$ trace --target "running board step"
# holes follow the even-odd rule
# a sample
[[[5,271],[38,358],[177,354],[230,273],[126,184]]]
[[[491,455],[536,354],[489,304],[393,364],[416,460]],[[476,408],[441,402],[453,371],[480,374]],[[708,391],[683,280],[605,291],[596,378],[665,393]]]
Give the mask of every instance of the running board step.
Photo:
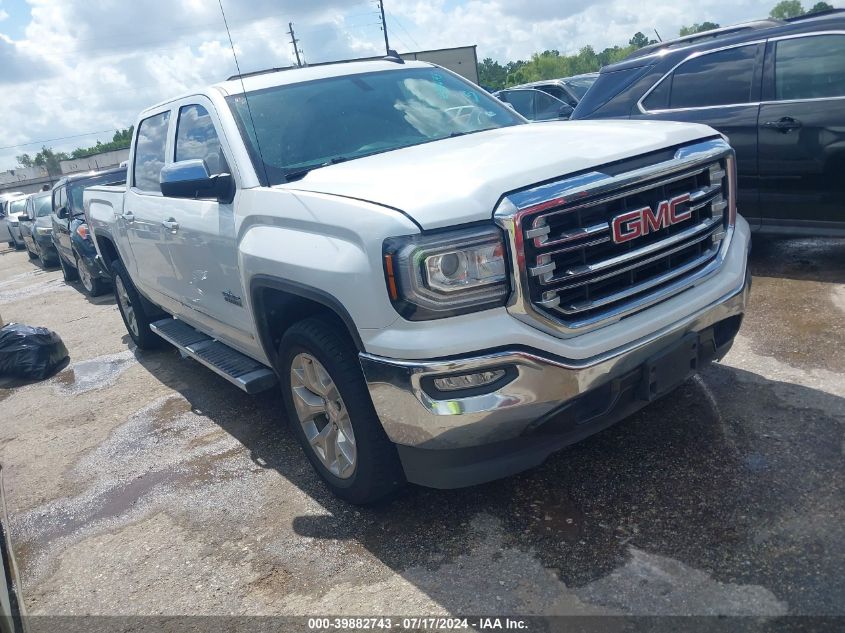
[[[220,342],[198,331],[184,322],[171,318],[167,318],[150,324],[150,329],[156,334],[176,347],[186,355],[201,363],[246,392],[252,394],[272,388],[277,382],[275,373],[264,365]]]

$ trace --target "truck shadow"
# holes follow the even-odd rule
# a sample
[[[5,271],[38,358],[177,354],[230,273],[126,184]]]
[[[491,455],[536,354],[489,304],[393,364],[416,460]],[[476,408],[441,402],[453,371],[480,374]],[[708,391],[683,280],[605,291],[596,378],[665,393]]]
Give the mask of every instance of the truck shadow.
[[[714,365],[670,395],[613,427],[553,456],[543,466],[517,476],[469,489],[443,491],[411,488],[403,496],[379,507],[358,509],[350,521],[350,506],[330,495],[311,469],[284,420],[281,397],[276,391],[249,397],[189,361],[165,360],[160,353],[139,355],[142,365],[152,359],[151,371],[247,448],[255,465],[274,470],[318,502],[326,513],[295,517],[292,528],[300,536],[353,543],[364,549],[449,612],[500,612],[504,605],[519,613],[520,604],[500,603],[488,581],[502,577],[498,560],[516,553],[550,573],[567,591],[584,592],[630,560],[632,548],[672,559],[708,574],[717,582],[763,585],[794,612],[840,613],[837,596],[844,595],[842,532],[844,472],[841,452],[845,399],[794,384],[771,381],[752,373],[722,365]],[[522,594],[539,588],[540,578],[517,578]]]
[[[749,260],[750,270],[755,277],[766,277],[834,283],[845,283],[845,238],[783,238],[768,236],[754,236],[752,240],[752,250]]]

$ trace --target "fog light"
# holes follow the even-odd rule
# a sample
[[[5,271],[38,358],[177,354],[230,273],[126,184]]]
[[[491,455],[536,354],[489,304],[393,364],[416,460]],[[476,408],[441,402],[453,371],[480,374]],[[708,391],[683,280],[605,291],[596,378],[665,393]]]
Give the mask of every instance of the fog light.
[[[484,372],[439,378],[434,379],[434,384],[437,389],[441,391],[453,391],[467,389],[484,386],[494,382],[505,376],[505,370],[495,370]]]

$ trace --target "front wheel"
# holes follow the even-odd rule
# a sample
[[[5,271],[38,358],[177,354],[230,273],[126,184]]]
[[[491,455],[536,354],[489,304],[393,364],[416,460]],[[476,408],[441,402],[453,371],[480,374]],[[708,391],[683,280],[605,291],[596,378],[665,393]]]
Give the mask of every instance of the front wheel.
[[[27,246],[27,253],[30,260],[35,259],[39,256],[38,255],[37,253],[33,253]]]
[[[163,340],[150,329],[150,319],[148,315],[148,305],[143,300],[135,288],[128,274],[120,260],[115,260],[112,264],[113,283],[119,311],[129,334],[134,343],[141,349],[154,349],[162,346]]]
[[[87,295],[91,297],[102,295],[105,289],[103,281],[100,278],[93,275],[85,262],[76,255],[76,265],[80,281]]]
[[[349,340],[338,332],[339,325],[330,320],[317,317],[304,320],[291,327],[281,339],[279,354],[280,377],[287,414],[291,427],[313,467],[335,495],[353,504],[370,504],[387,498],[402,488],[405,480],[396,449],[385,433],[372,404],[354,347]]]

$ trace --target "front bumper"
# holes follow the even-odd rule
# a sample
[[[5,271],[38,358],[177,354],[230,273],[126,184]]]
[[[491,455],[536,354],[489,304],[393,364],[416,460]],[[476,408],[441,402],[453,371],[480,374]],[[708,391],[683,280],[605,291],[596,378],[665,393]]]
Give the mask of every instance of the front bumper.
[[[677,373],[672,389],[696,369],[728,352],[740,324],[749,289],[749,275],[744,271],[740,284],[723,297],[683,319],[627,346],[590,359],[571,361],[529,349],[504,349],[477,356],[428,361],[399,361],[363,353],[359,355],[373,403],[388,436],[396,443],[409,481],[442,489],[470,485],[510,475],[543,462],[548,455],[610,425],[646,405],[656,394],[647,392],[649,362],[691,337],[697,342],[697,353],[687,372]],[[508,368],[508,381],[492,391],[442,399],[432,396],[431,380],[437,376],[469,373]]]

